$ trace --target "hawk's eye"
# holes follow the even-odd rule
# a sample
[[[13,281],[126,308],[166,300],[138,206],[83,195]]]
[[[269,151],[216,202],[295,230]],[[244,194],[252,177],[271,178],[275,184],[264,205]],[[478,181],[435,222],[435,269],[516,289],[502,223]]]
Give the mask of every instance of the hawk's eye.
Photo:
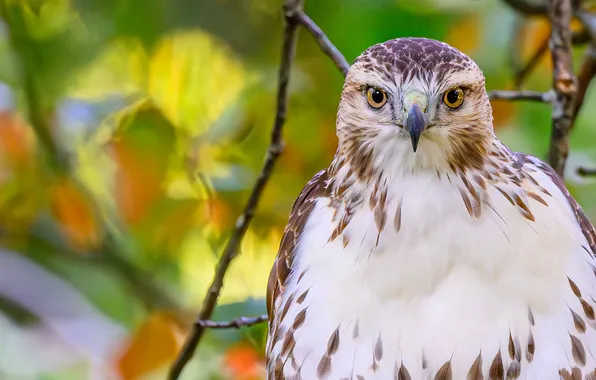
[[[464,93],[462,89],[458,87],[459,88],[453,88],[447,91],[444,96],[443,99],[444,103],[450,108],[454,109],[459,107],[463,103],[464,97]]]
[[[369,87],[367,91],[367,96],[368,104],[374,108],[378,109],[380,108],[386,103],[387,99],[386,93],[382,90],[373,87]]]

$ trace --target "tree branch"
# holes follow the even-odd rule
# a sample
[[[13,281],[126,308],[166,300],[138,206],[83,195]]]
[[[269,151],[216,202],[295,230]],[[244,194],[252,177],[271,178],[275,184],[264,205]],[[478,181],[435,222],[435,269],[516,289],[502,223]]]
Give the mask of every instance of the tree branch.
[[[325,34],[312,19],[301,10],[296,15],[298,20],[310,33],[314,38],[323,52],[330,57],[340,71],[345,77],[347,74],[350,66],[349,64],[343,55],[331,42]]]
[[[577,169],[577,173],[581,176],[596,176],[596,168],[588,168],[580,167]]]
[[[552,127],[549,154],[549,163],[562,178],[566,159],[569,152],[569,134],[572,127],[575,110],[575,101],[577,90],[577,80],[573,72],[573,67],[571,47],[572,37],[570,26],[572,15],[571,0],[549,0],[549,18],[552,26],[550,41],[551,54],[553,65],[553,87],[555,94],[552,113]]]
[[[541,43],[538,48],[532,55],[526,64],[519,70],[515,73],[514,78],[514,82],[515,88],[520,88],[522,84],[526,78],[534,69],[540,61],[543,56],[548,52],[549,44],[549,38],[545,38]]]
[[[534,101],[538,102],[551,103],[553,100],[553,92],[522,91],[516,91],[498,90],[488,92],[490,100],[509,100],[507,101],[519,100]]]
[[[266,314],[253,318],[241,317],[231,321],[221,322],[217,322],[209,320],[200,320],[196,322],[201,328],[206,329],[206,328],[213,329],[223,329],[234,328],[238,329],[244,327],[250,327],[259,324],[268,320],[268,316],[269,315]]]
[[[596,47],[592,44],[587,48],[578,76],[578,80],[577,92],[572,122],[572,128],[580,111],[584,101],[587,90],[592,80],[596,74]]]
[[[282,133],[283,126],[285,122],[288,99],[288,87],[291,67],[295,52],[297,36],[297,28],[299,24],[299,17],[302,7],[303,0],[284,0],[285,24],[281,63],[280,63],[276,114],[273,128],[271,134],[271,142],[268,149],[264,165],[252,191],[242,214],[238,219],[232,234],[216,267],[216,272],[200,310],[198,320],[202,321],[210,319],[222,289],[226,273],[232,260],[237,256],[240,245],[251,221],[255,210],[271,174],[278,157],[283,150]],[[185,366],[192,357],[205,331],[205,327],[199,322],[194,326],[169,374],[169,380],[178,379]]]

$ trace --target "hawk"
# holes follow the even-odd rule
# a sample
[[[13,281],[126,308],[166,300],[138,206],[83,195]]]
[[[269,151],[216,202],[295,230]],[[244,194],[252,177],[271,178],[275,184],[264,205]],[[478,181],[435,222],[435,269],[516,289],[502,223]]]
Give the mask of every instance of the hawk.
[[[269,326],[266,352],[268,379],[470,379],[596,379],[596,231],[555,171],[537,158],[510,150],[494,135],[491,109],[481,69],[467,56],[444,42],[419,38],[399,38],[370,47],[355,60],[345,80],[337,115],[338,149],[329,167],[317,173],[307,184],[293,206],[269,280],[267,295]]]

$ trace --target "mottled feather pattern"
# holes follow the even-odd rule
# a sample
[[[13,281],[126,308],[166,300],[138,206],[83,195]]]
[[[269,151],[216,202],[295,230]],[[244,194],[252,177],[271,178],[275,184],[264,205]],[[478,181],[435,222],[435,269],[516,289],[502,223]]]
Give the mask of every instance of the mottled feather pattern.
[[[554,170],[537,158],[509,150],[492,132],[491,111],[481,72],[472,60],[445,44],[426,39],[398,39],[372,47],[354,62],[344,85],[337,118],[338,149],[330,167],[318,173],[303,189],[292,209],[269,280],[267,296],[269,327],[267,346],[267,373],[269,379],[467,379],[596,379],[596,264],[596,231]],[[409,139],[400,130],[399,98],[395,92],[423,89],[437,102],[429,103],[429,117],[436,123],[422,135],[417,153],[412,151]],[[384,86],[395,105],[383,112],[370,109],[362,92],[367,85]],[[442,91],[459,84],[466,85],[466,102],[461,110],[447,111],[440,106]],[[396,116],[393,125],[387,121],[393,111]]]

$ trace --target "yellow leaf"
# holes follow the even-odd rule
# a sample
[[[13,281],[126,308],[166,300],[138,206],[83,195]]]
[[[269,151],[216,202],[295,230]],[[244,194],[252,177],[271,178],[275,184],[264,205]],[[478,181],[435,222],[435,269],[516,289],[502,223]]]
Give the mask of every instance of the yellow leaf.
[[[445,42],[453,46],[466,54],[472,54],[479,45],[482,39],[482,29],[477,15],[473,14],[467,16],[461,21],[451,27],[445,38]]]
[[[173,317],[167,313],[161,312],[156,312],[151,315],[135,332],[125,344],[117,361],[117,368],[123,380],[130,380],[139,379],[164,366],[172,363],[182,345],[183,339],[183,335]]]
[[[126,96],[140,92],[144,87],[146,83],[147,55],[140,41],[130,38],[119,38],[107,44],[95,60],[86,69],[79,72],[76,77],[75,85],[72,91],[72,97],[89,100],[100,99],[117,94]]]
[[[176,126],[184,129],[194,135],[204,132],[240,94],[246,83],[246,74],[240,62],[226,47],[225,43],[202,31],[193,30],[189,32],[178,32],[165,37],[160,41],[154,54],[151,58],[149,64],[148,93],[164,113]]]

